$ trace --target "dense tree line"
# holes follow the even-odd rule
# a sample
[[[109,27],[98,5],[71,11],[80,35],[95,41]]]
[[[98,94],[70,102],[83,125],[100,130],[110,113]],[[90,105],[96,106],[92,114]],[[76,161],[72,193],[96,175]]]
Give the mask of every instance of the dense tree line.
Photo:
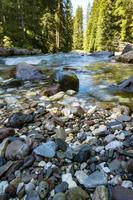
[[[72,6],[70,0],[33,0],[35,1],[27,0],[0,0],[0,45],[8,47],[10,46],[14,46],[28,48],[38,48],[43,50],[43,52],[69,51],[72,47],[73,24],[72,13]]]
[[[91,14],[88,20],[86,32],[86,42],[85,49],[89,51],[104,50],[116,50],[119,45],[119,42],[133,42],[133,1],[131,0],[94,0],[93,5],[91,12]]]

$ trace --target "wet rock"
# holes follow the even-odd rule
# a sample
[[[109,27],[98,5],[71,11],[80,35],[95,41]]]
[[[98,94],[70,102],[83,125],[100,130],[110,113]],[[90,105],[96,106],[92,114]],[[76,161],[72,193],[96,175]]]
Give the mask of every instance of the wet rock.
[[[18,100],[14,97],[13,97],[9,96],[11,97],[7,97],[6,96],[5,101],[8,105],[13,104],[17,104]]]
[[[16,71],[16,78],[19,80],[27,81],[42,80],[44,79],[44,77],[41,71],[33,67],[33,66],[26,63],[21,63],[17,66]]]
[[[15,134],[15,130],[11,128],[0,128],[0,141],[4,139],[5,138],[9,137],[10,136],[14,136]]]
[[[66,192],[66,191],[68,188],[68,183],[64,182],[63,182],[59,184],[55,187],[55,192],[57,193],[62,192]]]
[[[116,58],[116,59],[118,62],[129,63],[133,63],[133,50],[129,51],[128,52],[121,55]]]
[[[104,186],[98,186],[95,191],[93,196],[92,200],[108,200],[108,189]]]
[[[38,188],[38,192],[41,199],[47,198],[46,197],[49,191],[49,186],[47,182],[43,181],[42,180],[39,184]]]
[[[53,198],[53,200],[66,200],[66,197],[64,193],[59,193],[55,194],[55,196]],[[27,200],[28,200],[28,199],[27,198]]]
[[[103,173],[105,172],[100,171],[96,171],[90,175],[89,176],[82,171],[77,171],[75,174],[75,175],[77,179],[80,184],[87,188],[94,188],[100,185],[106,185],[107,183],[107,178],[105,174]]]
[[[68,72],[62,72],[58,74],[58,80],[62,91],[66,91],[71,89],[72,90],[78,91],[79,89],[79,80],[77,76],[76,75],[76,74]]]
[[[133,50],[133,49],[132,45],[128,44],[124,47],[124,48],[122,52],[122,55],[132,50]]]
[[[8,160],[13,160],[24,159],[24,157],[28,155],[30,151],[30,147],[29,144],[24,142],[20,140],[16,140],[12,142],[7,146],[7,148],[5,154],[5,158]]]
[[[97,144],[97,138],[96,137],[88,136],[87,137],[85,141],[85,143],[86,143],[91,146]]]
[[[123,145],[122,142],[118,141],[119,140],[115,140],[111,142],[106,145],[105,148],[106,150],[113,149],[117,149],[122,148]]]
[[[71,173],[66,173],[68,174],[63,174],[62,177],[62,182],[66,182],[68,185],[69,190],[71,188],[73,188],[77,186],[76,182],[72,179],[72,177]]]
[[[129,189],[125,188],[121,186],[115,186],[117,187],[113,188],[112,195],[112,200],[133,200],[133,191]]]
[[[118,85],[117,84],[117,89],[124,92],[133,93],[133,77],[128,78],[130,79],[125,80],[121,83]]]
[[[69,189],[66,193],[66,200],[91,200],[88,193],[81,188],[79,187],[74,187],[76,188]]]
[[[19,113],[15,113],[13,114],[9,117],[9,119],[7,125],[8,127],[17,128],[21,128],[26,124],[31,123],[29,122],[33,122],[34,118],[32,114],[27,114]]]
[[[82,162],[86,162],[90,157],[91,149],[89,145],[84,145],[79,149],[78,153],[74,156],[74,161],[82,163]]]
[[[54,141],[50,141],[46,143],[43,143],[39,146],[34,149],[34,153],[41,156],[49,158],[53,158],[55,156],[56,152],[57,145],[56,144]]]

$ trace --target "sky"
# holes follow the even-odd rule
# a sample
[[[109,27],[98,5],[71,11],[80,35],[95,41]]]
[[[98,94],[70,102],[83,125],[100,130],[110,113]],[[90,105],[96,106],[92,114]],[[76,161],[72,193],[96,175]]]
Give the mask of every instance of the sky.
[[[76,9],[78,6],[79,5],[83,7],[84,17],[86,14],[88,3],[89,1],[92,2],[92,0],[71,0],[72,2],[74,14],[75,14]]]

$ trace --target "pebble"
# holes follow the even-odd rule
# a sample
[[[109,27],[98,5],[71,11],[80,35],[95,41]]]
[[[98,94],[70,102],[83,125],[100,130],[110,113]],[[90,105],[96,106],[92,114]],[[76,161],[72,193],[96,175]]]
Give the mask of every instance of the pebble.
[[[8,181],[0,181],[0,195],[4,195],[5,191],[8,186]]]
[[[118,141],[119,140],[115,140],[109,143],[105,146],[105,150],[113,149],[122,148],[123,145],[122,142]]]
[[[16,140],[12,142],[7,146],[5,154],[5,156],[7,160],[15,160],[22,159],[29,154],[30,150],[30,148],[29,144],[24,142],[20,140]]]
[[[121,186],[115,186],[117,187],[113,188],[112,195],[113,200],[133,200],[133,191],[129,189],[125,188]]]
[[[106,134],[107,128],[105,125],[101,125],[98,129],[95,129],[92,133],[92,134],[97,136],[101,135]]]
[[[75,175],[77,179],[80,184],[87,188],[94,188],[100,185],[106,185],[107,183],[107,178],[105,174],[101,171],[96,171],[90,175],[89,176],[85,173],[82,171],[77,171],[75,174]]]
[[[109,196],[108,191],[108,189],[104,186],[98,186],[95,190],[94,194],[92,198],[92,200],[108,200],[108,194]]]
[[[62,177],[62,182],[66,182],[68,185],[69,190],[71,188],[73,188],[77,186],[76,182],[74,181],[71,174],[69,173],[65,174],[63,174]]]
[[[34,153],[41,156],[49,158],[53,158],[55,156],[56,152],[57,145],[56,144],[54,141],[48,141],[47,143],[43,143],[34,149]]]

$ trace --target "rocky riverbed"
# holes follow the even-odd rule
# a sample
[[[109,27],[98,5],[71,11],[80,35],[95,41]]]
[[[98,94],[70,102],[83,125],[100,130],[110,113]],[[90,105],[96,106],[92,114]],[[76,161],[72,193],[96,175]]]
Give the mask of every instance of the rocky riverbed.
[[[114,103],[110,104],[106,104],[96,103],[92,105],[84,98],[77,99],[75,90],[68,90],[65,92],[61,91],[51,96],[46,96],[45,86],[42,79],[39,84],[32,84],[28,81],[18,88],[12,87],[1,90],[0,108],[0,200],[10,199],[39,200],[43,199],[50,200],[133,200],[133,115],[132,110],[125,106]],[[70,104],[66,103],[70,100]]]

